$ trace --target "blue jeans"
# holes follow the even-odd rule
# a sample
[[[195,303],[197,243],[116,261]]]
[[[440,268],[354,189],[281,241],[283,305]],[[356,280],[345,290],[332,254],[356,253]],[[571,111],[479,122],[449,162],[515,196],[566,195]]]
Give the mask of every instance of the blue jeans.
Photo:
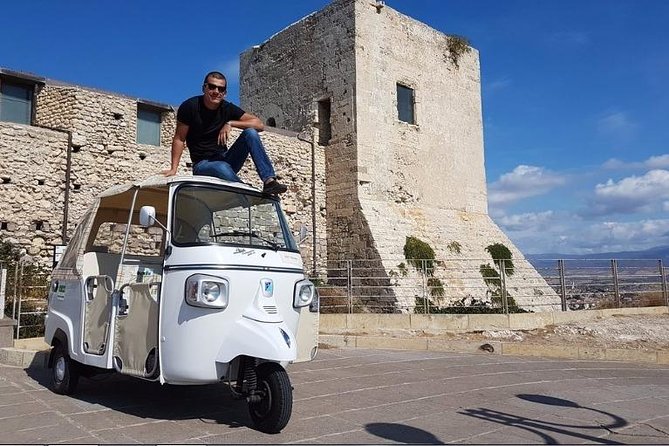
[[[241,181],[237,175],[250,153],[258,174],[264,183],[267,179],[276,176],[273,166],[266,152],[258,133],[255,129],[244,129],[238,138],[226,152],[222,151],[216,159],[202,160],[197,163],[193,166],[193,173],[196,175],[203,175],[216,177],[224,180],[240,182]]]

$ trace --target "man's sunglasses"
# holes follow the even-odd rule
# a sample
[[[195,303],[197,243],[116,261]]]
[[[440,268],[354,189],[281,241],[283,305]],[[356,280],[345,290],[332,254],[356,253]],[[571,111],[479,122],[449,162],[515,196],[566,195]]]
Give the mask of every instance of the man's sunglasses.
[[[227,86],[220,86],[209,83],[204,84],[206,85],[207,89],[212,90],[217,90],[221,93],[225,93],[227,88]]]

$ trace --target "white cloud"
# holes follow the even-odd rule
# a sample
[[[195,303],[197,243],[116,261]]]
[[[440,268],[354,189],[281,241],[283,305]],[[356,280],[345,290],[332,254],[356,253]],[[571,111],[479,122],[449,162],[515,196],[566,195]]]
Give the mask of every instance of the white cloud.
[[[607,251],[640,250],[667,244],[669,240],[669,219],[650,219],[630,222],[618,222],[610,221],[593,224],[586,228],[579,237],[578,246],[581,251],[594,250]]]
[[[224,74],[229,83],[234,84],[238,84],[239,80],[239,58],[235,56],[235,58],[228,60],[222,62],[218,64],[216,69]]]
[[[616,138],[629,138],[636,130],[637,124],[630,119],[625,112],[612,112],[598,119],[597,124],[597,131],[604,136]]]
[[[507,77],[503,77],[492,81],[485,84],[486,91],[491,93],[497,91],[505,89],[512,85],[512,81]]]
[[[629,168],[634,167],[638,167],[642,166],[642,163],[638,163],[632,162],[627,163],[621,160],[615,158],[611,158],[602,164],[602,168],[606,170],[613,170]]]
[[[665,155],[653,156],[648,159],[644,162],[645,166],[652,169],[665,169],[669,168],[669,154],[663,154]]]
[[[588,253],[641,250],[669,244],[669,219],[650,219],[626,222],[610,221],[597,222],[588,224],[575,215],[552,211],[495,217],[495,221],[524,253],[590,254]]]
[[[554,188],[563,185],[566,178],[537,166],[519,165],[512,172],[506,173],[500,176],[499,180],[490,185],[488,200],[491,205],[511,203],[526,198],[544,194]]]
[[[669,199],[669,170],[654,169],[641,176],[629,176],[617,182],[610,179],[605,183],[596,185],[593,198],[591,201],[589,209],[583,212],[584,215],[605,215],[619,213],[650,212],[660,209],[663,201]]]
[[[503,215],[497,218],[496,217],[496,222],[505,229],[511,231],[523,231],[529,229],[535,230],[539,227],[543,228],[554,221],[554,212],[551,210],[537,213],[528,213],[509,215]]]
[[[662,154],[664,155],[653,156],[641,162],[626,162],[613,157],[602,164],[602,168],[608,170],[631,169],[640,169],[644,168],[651,169],[665,169],[669,168],[669,154]]]

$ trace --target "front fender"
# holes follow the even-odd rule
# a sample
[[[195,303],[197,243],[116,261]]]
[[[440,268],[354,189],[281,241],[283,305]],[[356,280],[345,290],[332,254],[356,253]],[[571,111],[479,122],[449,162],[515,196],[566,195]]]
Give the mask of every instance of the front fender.
[[[276,323],[260,322],[243,317],[236,321],[226,335],[225,340],[216,357],[216,362],[228,363],[238,356],[243,355],[278,362],[290,362],[295,360],[297,356],[296,342],[295,338],[284,322]]]
[[[45,330],[44,341],[52,347],[57,330],[61,331],[66,335],[68,354],[72,357],[77,357],[78,353],[74,347],[74,339],[75,335],[72,320],[64,314],[56,311],[49,311],[47,322],[45,325]]]

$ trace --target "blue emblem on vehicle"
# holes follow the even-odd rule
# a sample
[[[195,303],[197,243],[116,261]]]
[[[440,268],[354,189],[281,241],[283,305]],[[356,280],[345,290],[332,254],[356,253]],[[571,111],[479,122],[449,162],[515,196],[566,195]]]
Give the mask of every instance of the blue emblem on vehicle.
[[[264,297],[272,297],[273,295],[273,281],[270,279],[262,279],[261,282],[261,287],[262,293]]]

